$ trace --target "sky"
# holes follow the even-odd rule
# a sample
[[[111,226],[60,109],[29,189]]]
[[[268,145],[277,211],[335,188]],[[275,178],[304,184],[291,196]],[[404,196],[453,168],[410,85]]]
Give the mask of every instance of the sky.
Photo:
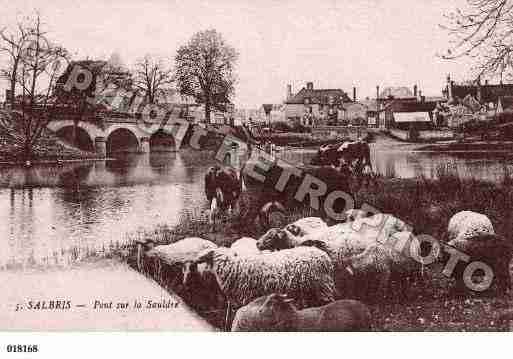
[[[169,0],[54,0],[50,1],[22,0],[0,0],[0,28],[13,25],[21,17],[39,10],[51,34],[51,38],[71,51],[75,59],[88,58],[108,59],[112,53],[118,53],[128,67],[145,54],[160,55],[172,65],[177,48],[186,42],[197,31],[214,28],[223,34],[227,42],[240,53],[236,68],[238,79],[234,101],[238,108],[258,108],[263,103],[280,103],[284,100],[287,84],[291,84],[294,92],[298,92],[310,80],[316,88],[341,88],[350,94],[355,85],[358,98],[375,97],[376,87],[401,86],[413,87],[416,83],[425,95],[440,95],[448,73],[458,82],[470,76],[470,64],[463,60],[455,61],[442,60],[436,55],[448,49],[449,38],[439,25],[444,23],[444,16],[465,0],[428,0],[300,0],[296,1],[246,0],[175,1]]]

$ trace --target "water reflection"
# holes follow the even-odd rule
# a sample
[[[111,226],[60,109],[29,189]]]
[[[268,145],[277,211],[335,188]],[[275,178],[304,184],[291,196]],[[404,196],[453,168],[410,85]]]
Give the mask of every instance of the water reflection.
[[[110,162],[76,163],[57,166],[37,166],[33,168],[4,168],[0,175],[0,207],[0,233],[8,234],[0,239],[0,267],[22,267],[36,265],[65,265],[87,256],[90,251],[104,251],[113,243],[125,241],[127,234],[142,228],[150,229],[159,224],[175,224],[187,211],[205,206],[203,195],[203,176],[207,167],[215,163],[202,155],[201,161],[193,155],[182,156],[178,152],[147,155],[136,155]]]

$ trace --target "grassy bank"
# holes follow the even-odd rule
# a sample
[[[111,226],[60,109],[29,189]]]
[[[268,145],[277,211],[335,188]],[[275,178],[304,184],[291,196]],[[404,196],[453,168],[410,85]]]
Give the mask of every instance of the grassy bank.
[[[461,179],[453,172],[451,166],[440,166],[435,174],[438,179],[434,180],[425,178],[407,179],[393,179],[379,178],[375,184],[361,189],[354,194],[357,208],[364,203],[370,204],[384,213],[390,213],[410,224],[415,234],[429,234],[440,240],[445,240],[447,224],[452,215],[461,210],[471,210],[486,214],[492,221],[497,233],[509,239],[512,227],[513,189],[513,181],[510,175],[506,175],[501,183],[495,184],[472,179]],[[371,305],[376,330],[453,330],[457,331],[476,330],[509,330],[509,322],[501,318],[502,313],[511,308],[511,296],[499,298],[453,298],[450,293],[451,280],[442,275],[439,267],[435,266],[427,269],[422,283],[414,283],[404,292],[392,293],[389,301]],[[198,236],[226,246],[242,236],[259,237],[265,230],[257,225],[249,227],[239,217],[229,218],[212,233],[205,216],[198,213],[183,219],[179,225],[173,228],[159,227],[153,231],[134,234],[134,238],[151,238],[161,243],[171,243],[189,236]],[[222,307],[216,310],[202,311],[198,312],[219,327],[222,320]],[[282,220],[284,224],[299,218],[314,214],[306,210],[287,213]],[[243,208],[252,202],[250,194],[245,194]],[[178,289],[170,287],[174,292]]]

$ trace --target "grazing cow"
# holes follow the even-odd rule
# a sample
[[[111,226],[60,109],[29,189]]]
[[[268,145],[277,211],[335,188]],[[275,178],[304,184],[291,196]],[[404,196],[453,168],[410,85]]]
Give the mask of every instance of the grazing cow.
[[[331,144],[321,145],[315,156],[311,160],[311,165],[324,165],[329,166],[331,165],[338,166],[342,154],[338,151],[339,147],[346,142],[341,142],[336,144]]]
[[[313,165],[322,165],[338,167],[341,159],[359,172],[366,166],[369,166],[372,172],[372,166],[370,158],[370,148],[368,143],[362,140],[352,142],[350,141],[345,141],[335,144],[322,145],[319,149],[316,155],[312,158],[311,163]],[[356,167],[353,163],[357,160]]]
[[[370,148],[368,143],[363,141],[356,141],[354,142],[345,142],[339,147],[337,151],[340,155],[339,159],[341,158],[352,167],[356,170],[357,174],[361,174],[361,173],[366,166],[369,166],[372,172],[372,166],[370,156]],[[355,161],[357,161],[355,166],[354,163]]]
[[[214,222],[214,215],[219,210],[227,210],[231,213],[236,204],[241,193],[245,188],[244,181],[241,175],[235,170],[231,168],[222,168],[218,166],[214,166],[209,169],[205,176],[205,193],[210,205],[210,209],[209,220],[212,225]]]

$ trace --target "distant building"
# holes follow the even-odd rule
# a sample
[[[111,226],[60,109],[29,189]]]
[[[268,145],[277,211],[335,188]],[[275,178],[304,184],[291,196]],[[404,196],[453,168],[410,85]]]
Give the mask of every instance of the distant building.
[[[379,127],[384,128],[397,128],[407,130],[413,125],[420,129],[426,129],[431,128],[437,125],[437,108],[440,102],[446,102],[442,97],[429,97],[423,96],[421,91],[416,84],[411,92],[407,87],[388,88],[381,92],[378,100],[380,109],[383,115],[380,114],[380,120]],[[379,93],[379,86],[376,91]]]
[[[285,102],[285,118],[289,120],[296,120],[307,126],[313,126],[317,124],[340,124],[344,119],[344,104],[353,102],[349,97],[346,92],[340,89],[314,89],[314,82],[308,82],[298,93],[292,94],[291,84],[287,86],[287,94]]]
[[[475,111],[481,110],[481,106],[483,110],[496,110],[500,102],[502,102],[501,106],[504,111],[504,106],[503,102],[508,102],[507,98],[513,96],[513,84],[505,84],[501,83],[497,84],[489,84],[487,80],[482,84],[480,79],[471,84],[456,84],[448,74],[445,87],[442,91],[444,97],[448,102],[449,105],[456,105],[460,103],[467,106],[471,104]]]

